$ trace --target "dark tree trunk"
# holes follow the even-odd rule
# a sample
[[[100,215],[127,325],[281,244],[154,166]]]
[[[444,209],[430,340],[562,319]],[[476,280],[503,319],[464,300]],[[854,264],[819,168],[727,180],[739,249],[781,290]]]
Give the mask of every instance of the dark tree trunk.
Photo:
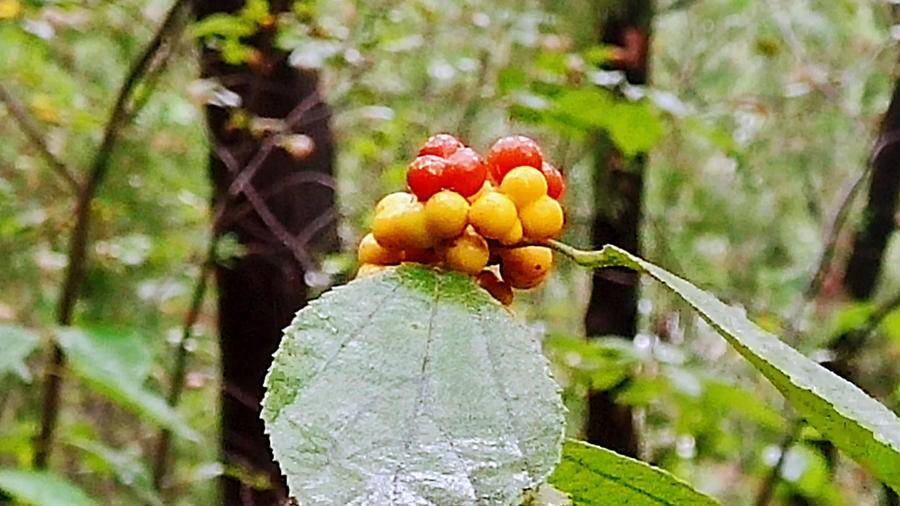
[[[599,140],[596,152],[595,183],[596,200],[592,239],[594,248],[606,244],[613,244],[638,254],[642,202],[644,157],[629,160],[616,150],[607,139]],[[608,269],[596,271],[593,277],[592,292],[585,318],[585,331],[589,337],[620,336],[630,338],[635,335],[637,326],[637,276],[629,271]],[[625,1],[610,10],[602,21],[601,43],[618,47],[609,67],[624,71],[630,84],[645,84],[648,76],[648,53],[653,6],[650,0]],[[590,393],[586,436],[589,441],[627,455],[636,456],[638,452],[638,438],[630,408],[614,403],[615,389]]]
[[[866,300],[874,293],[881,270],[883,257],[889,237],[896,227],[896,217],[900,187],[900,81],[895,86],[891,102],[882,124],[880,138],[871,158],[872,172],[867,204],[865,209],[863,225],[855,237],[852,253],[848,261],[844,283],[848,293],[854,300]]]
[[[218,238],[228,233],[245,247],[245,256],[216,268],[222,369],[221,453],[226,465],[269,476],[273,487],[268,490],[253,490],[234,477],[223,478],[223,505],[266,505],[282,503],[286,495],[282,476],[274,462],[259,414],[265,375],[284,328],[307,300],[305,276],[309,264],[297,261],[311,251],[286,241],[279,228],[293,238],[306,234],[315,238],[307,243],[323,248],[333,248],[336,235],[333,220],[320,218],[333,215],[334,193],[331,186],[313,183],[288,187],[290,177],[301,171],[315,171],[329,176],[333,173],[334,149],[326,105],[317,102],[290,131],[310,136],[315,146],[309,157],[295,158],[276,146],[257,168],[247,185],[268,211],[262,212],[248,200],[247,192],[228,192],[238,174],[254,165],[251,161],[265,141],[251,136],[247,130],[231,128],[232,110],[211,106],[207,110],[211,146],[210,175],[214,185],[213,206],[219,210],[215,233]],[[260,53],[251,65],[231,66],[221,61],[216,51],[202,52],[202,76],[217,78],[242,97],[242,108],[252,116],[284,119],[301,104],[309,104],[317,95],[318,78],[316,74],[302,73],[287,64],[287,55],[271,47],[272,31],[262,31],[251,41]],[[194,0],[197,19],[219,12],[234,12],[244,4],[240,1]],[[288,10],[289,2],[272,2],[273,13]]]

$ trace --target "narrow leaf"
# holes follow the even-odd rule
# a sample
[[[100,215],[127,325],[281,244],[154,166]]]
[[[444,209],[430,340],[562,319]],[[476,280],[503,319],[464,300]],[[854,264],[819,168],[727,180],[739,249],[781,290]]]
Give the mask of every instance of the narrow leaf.
[[[553,246],[583,266],[594,268],[616,266],[627,267],[649,275],[678,295],[690,305],[743,356],[778,388],[800,414],[825,437],[852,458],[864,466],[878,478],[900,492],[900,419],[887,408],[866,394],[856,386],[809,359],[771,334],[764,331],[750,321],[742,311],[725,304],[709,293],[649,262],[613,246],[605,246],[601,251],[589,252],[582,251],[554,241]]]
[[[644,505],[717,505],[717,501],[695,490],[686,483],[666,472],[645,463],[587,443],[578,441],[567,441],[563,449],[562,461],[549,480],[552,485],[562,492],[569,494],[575,505],[609,505],[613,504]]]
[[[51,472],[40,471],[0,470],[0,490],[2,490],[20,502],[37,506],[100,506],[89,497],[78,487],[67,480]]]
[[[545,481],[557,463],[563,435],[564,411],[557,386],[550,376],[547,363],[527,329],[466,276],[415,266],[401,266],[332,290],[299,312],[286,333],[267,377],[263,414],[276,459],[287,478],[291,493],[304,504],[508,504]]]
[[[73,328],[63,328],[58,330],[58,341],[65,351],[75,374],[100,393],[137,415],[184,438],[196,441],[199,437],[178,412],[171,408],[161,396],[146,389],[140,380],[126,370],[130,361],[116,358],[111,348],[102,344],[102,336],[93,336],[81,329]]]

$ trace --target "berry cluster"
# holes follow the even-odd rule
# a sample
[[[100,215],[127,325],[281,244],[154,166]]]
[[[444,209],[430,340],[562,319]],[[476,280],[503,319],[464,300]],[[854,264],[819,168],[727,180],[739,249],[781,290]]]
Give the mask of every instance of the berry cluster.
[[[358,249],[360,266],[358,276],[406,261],[437,265],[476,276],[481,285],[507,305],[512,299],[512,288],[527,289],[536,287],[545,279],[553,260],[551,249],[536,244],[558,236],[564,224],[564,213],[559,201],[566,188],[561,172],[543,159],[541,149],[535,141],[522,135],[500,138],[491,148],[486,159],[451,135],[439,134],[429,138],[409,167],[406,178],[411,193],[401,192],[388,195],[377,204],[371,233],[363,238]],[[489,266],[499,264],[499,272]]]

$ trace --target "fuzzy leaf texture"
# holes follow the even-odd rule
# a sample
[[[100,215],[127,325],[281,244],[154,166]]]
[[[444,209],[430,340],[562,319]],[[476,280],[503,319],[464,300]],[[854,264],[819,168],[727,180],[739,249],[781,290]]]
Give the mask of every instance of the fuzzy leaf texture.
[[[781,392],[806,421],[844,452],[869,470],[872,474],[895,490],[900,491],[900,420],[894,413],[854,385],[806,357],[771,334],[767,333],[751,322],[741,310],[725,304],[709,293],[702,290],[685,280],[645,260],[613,246],[606,246],[602,250],[593,252],[581,251],[564,244],[554,241],[552,245],[584,267],[597,268],[618,266],[630,268],[651,276],[683,299]]]
[[[336,288],[301,310],[287,330],[268,374],[262,414],[276,458],[288,480],[291,495],[305,504],[409,505],[416,504],[511,504],[546,480],[559,460],[564,428],[564,407],[547,363],[531,334],[469,277],[406,264]]]
[[[681,480],[662,470],[645,463],[587,443],[578,441],[569,441],[564,446],[561,463],[550,478],[550,482],[556,489],[569,495],[575,505],[587,506],[621,504],[640,506],[676,505],[681,506],[713,506],[719,503],[695,490]]]

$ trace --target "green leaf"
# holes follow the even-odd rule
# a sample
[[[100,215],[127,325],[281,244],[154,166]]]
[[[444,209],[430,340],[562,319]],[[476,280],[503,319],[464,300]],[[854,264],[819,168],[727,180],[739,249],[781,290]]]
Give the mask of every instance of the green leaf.
[[[305,504],[423,504],[509,503],[544,482],[558,461],[564,427],[564,412],[558,387],[550,376],[547,363],[529,332],[469,277],[406,264],[332,290],[300,311],[288,328],[266,379],[267,394],[263,402],[263,415],[276,459],[287,478],[291,494]]]
[[[240,17],[228,14],[218,13],[206,17],[193,25],[192,30],[193,35],[198,38],[217,36],[229,39],[236,39],[249,36],[256,32],[256,28],[254,24],[245,20]]]
[[[628,102],[619,100],[615,103],[609,113],[605,116],[606,122],[605,128],[616,145],[625,155],[630,157],[649,151],[661,139],[664,132],[662,124],[650,102],[645,100],[638,102]]]
[[[0,354],[0,378],[9,373],[15,373],[24,380],[31,380],[30,373],[25,363],[26,359],[39,343],[39,337],[35,332],[22,326],[4,324],[0,326],[0,350],[4,350]]]
[[[60,346],[64,349],[75,374],[99,392],[139,416],[184,438],[196,441],[199,437],[186,421],[157,394],[144,388],[142,377],[136,377],[127,367],[136,363],[133,356],[116,354],[117,345],[106,342],[103,335],[94,335],[82,329],[68,327],[57,330],[57,338]]]
[[[162,505],[163,501],[154,489],[149,472],[140,459],[139,455],[135,455],[111,448],[100,443],[86,438],[78,438],[66,442],[71,446],[83,451],[89,458],[93,458],[95,462],[93,467],[106,474],[112,474],[119,483],[127,487],[146,504],[155,505]],[[91,461],[85,459],[86,464]]]
[[[79,488],[67,480],[53,473],[44,471],[0,470],[0,488],[18,501],[37,506],[99,506],[96,502],[89,497]]]
[[[610,505],[614,504],[643,505],[717,505],[717,501],[695,490],[689,485],[668,473],[645,463],[587,443],[578,441],[567,441],[563,449],[562,461],[548,481],[560,491],[569,494],[575,505]]]
[[[554,241],[553,246],[581,265],[593,268],[617,266],[627,267],[649,275],[666,286],[690,305],[743,356],[779,389],[801,415],[826,438],[892,488],[900,491],[900,420],[895,414],[854,385],[809,359],[771,334],[765,332],[751,322],[743,312],[727,305],[705,291],[653,264],[614,246],[605,246],[601,251],[585,252]]]

